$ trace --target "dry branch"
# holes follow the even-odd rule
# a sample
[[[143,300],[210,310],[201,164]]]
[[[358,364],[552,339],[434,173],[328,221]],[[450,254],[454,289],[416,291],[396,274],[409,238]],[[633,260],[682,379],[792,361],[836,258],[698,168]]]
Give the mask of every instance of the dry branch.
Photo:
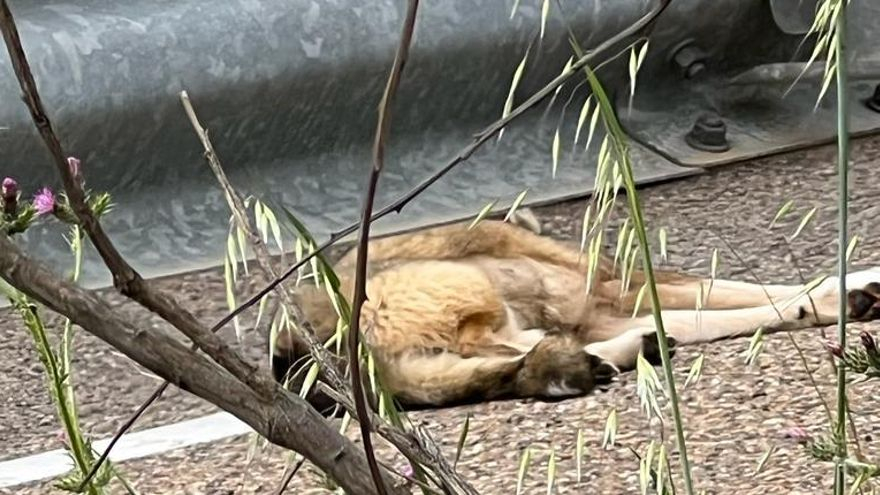
[[[376,493],[365,458],[359,448],[332,428],[321,415],[300,397],[285,390],[277,383],[271,395],[261,395],[207,358],[187,348],[184,344],[161,332],[139,329],[134,323],[119,315],[105,302],[93,294],[53,273],[40,263],[30,259],[7,236],[0,236],[0,276],[23,293],[69,319],[160,377],[214,404],[239,418],[272,443],[299,452],[351,493]]]

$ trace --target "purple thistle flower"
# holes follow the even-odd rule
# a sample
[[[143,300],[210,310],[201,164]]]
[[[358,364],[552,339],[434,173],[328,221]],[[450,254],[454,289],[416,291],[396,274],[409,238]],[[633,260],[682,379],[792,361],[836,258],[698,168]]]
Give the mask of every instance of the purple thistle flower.
[[[38,215],[44,215],[53,213],[55,210],[55,197],[51,189],[47,187],[45,187],[36,194],[33,199],[33,205],[36,210]]]

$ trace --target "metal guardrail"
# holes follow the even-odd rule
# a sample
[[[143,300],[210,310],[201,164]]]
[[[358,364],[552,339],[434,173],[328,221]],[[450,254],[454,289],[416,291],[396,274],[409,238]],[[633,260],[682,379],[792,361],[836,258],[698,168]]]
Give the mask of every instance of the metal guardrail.
[[[363,3],[331,0],[98,1],[11,1],[44,101],[67,150],[83,159],[88,186],[113,192],[117,207],[104,224],[123,254],[148,277],[215,265],[222,260],[229,215],[178,100],[178,91],[188,90],[233,183],[246,192],[284,202],[321,238],[355,220],[366,175],[376,107],[395,48],[403,3],[387,0]],[[808,96],[785,100],[765,113],[767,83],[731,85],[735,77],[764,64],[803,61],[801,22],[790,22],[793,2],[752,0],[675,0],[653,31],[650,54],[639,76],[639,91],[629,108],[626,56],[605,66],[599,76],[617,94],[620,119],[633,137],[637,181],[645,183],[699,173],[697,166],[731,161],[811,143],[834,134],[813,121],[803,129]],[[412,52],[399,95],[378,205],[406,191],[456,153],[477,131],[500,116],[513,73],[530,44],[530,56],[517,95],[528,95],[558,74],[570,54],[563,14],[585,47],[594,46],[629,25],[650,8],[650,0],[563,2],[553,2],[544,38],[539,40],[540,2],[522,2],[511,20],[512,1],[449,0],[426,3],[421,10]],[[571,146],[577,112],[587,93],[570,82],[551,108],[531,112],[396,216],[378,222],[377,234],[472,215],[487,203],[500,198],[499,208],[529,187],[528,203],[590,193],[599,138],[588,150]],[[0,137],[0,174],[17,176],[25,190],[58,183],[19,96],[9,61],[0,60]],[[730,151],[718,154],[694,150],[685,139],[695,119],[712,109],[726,122]],[[60,267],[69,267],[67,250],[55,227],[29,230],[26,240],[33,252]],[[551,177],[551,141],[570,90],[572,99],[561,125],[564,149],[556,178]],[[860,43],[869,43],[877,30],[877,7],[853,5],[853,17],[863,19]],[[87,256],[84,280],[90,286],[106,285],[110,280],[96,256]],[[856,114],[855,129],[872,133],[880,124],[877,113]],[[871,66],[871,50],[855,51]],[[809,95],[809,80],[797,94]]]

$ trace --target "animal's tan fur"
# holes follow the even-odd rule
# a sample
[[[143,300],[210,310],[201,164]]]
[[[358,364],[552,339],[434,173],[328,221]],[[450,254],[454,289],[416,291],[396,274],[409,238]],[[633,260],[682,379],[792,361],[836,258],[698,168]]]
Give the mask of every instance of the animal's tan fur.
[[[596,285],[589,295],[585,284],[588,259],[577,249],[509,223],[487,220],[470,229],[467,224],[456,224],[370,241],[370,270],[361,325],[384,383],[401,402],[411,405],[442,405],[507,397],[560,397],[587,393],[599,378],[633,367],[639,351],[656,361],[657,355],[649,298],[645,296],[637,318],[630,317],[643,276],[640,272],[633,275],[632,289],[622,296],[609,259],[600,259]],[[761,326],[767,331],[784,330],[834,323],[836,316],[836,284],[830,279],[811,292],[816,311],[799,286],[763,286],[724,280],[706,280],[673,273],[660,273],[658,286],[666,331],[679,343],[697,343],[753,333]],[[852,318],[880,318],[880,270],[853,274],[850,299]],[[297,294],[307,317],[324,340],[336,330],[336,315],[323,290],[305,285]],[[344,295],[351,297],[356,253],[353,249],[336,264]],[[305,352],[281,335],[275,357],[297,358]],[[693,308],[702,283],[705,298],[699,316]],[[537,225],[523,216],[519,223]]]

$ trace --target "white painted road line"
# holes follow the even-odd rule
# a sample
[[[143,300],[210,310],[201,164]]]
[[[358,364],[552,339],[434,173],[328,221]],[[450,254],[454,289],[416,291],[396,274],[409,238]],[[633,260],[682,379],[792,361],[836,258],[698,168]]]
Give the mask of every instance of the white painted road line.
[[[214,441],[253,432],[249,426],[228,413],[222,412],[203,417],[127,434],[119,440],[110,455],[112,461],[117,462],[149,456],[188,446]],[[0,487],[8,487],[55,477],[65,474],[73,468],[73,463],[66,451],[60,449],[29,456],[0,462]],[[111,439],[93,442],[94,449],[99,453],[103,452]]]

